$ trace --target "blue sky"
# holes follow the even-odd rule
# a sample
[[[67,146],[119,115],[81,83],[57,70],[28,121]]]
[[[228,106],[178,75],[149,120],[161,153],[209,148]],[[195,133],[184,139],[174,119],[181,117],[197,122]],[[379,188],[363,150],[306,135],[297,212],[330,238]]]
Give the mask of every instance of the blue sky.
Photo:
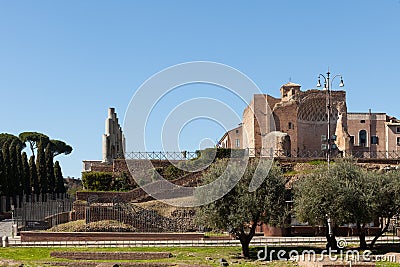
[[[83,159],[101,159],[101,138],[108,107],[115,107],[121,120],[136,89],[152,75],[172,65],[190,61],[214,61],[229,65],[248,75],[265,93],[279,97],[279,87],[290,80],[302,85],[302,89],[315,88],[318,73],[326,73],[328,66],[334,74],[341,73],[345,81],[349,111],[367,112],[369,108],[376,112],[386,112],[391,115],[400,117],[398,94],[399,87],[397,79],[400,73],[400,4],[398,0],[332,1],[311,0],[248,1],[107,1],[96,0],[71,1],[10,1],[0,0],[0,68],[1,116],[0,131],[16,134],[25,131],[37,131],[47,133],[51,138],[64,140],[75,148],[70,156],[59,156],[65,175],[80,177]],[[204,121],[195,121],[182,132],[182,147],[195,150],[204,138],[217,139],[224,132],[220,126]],[[228,102],[230,98],[208,87],[193,86],[187,97],[200,96],[223,98]],[[232,100],[232,106],[240,114],[243,108],[242,104]],[[176,102],[166,100],[170,107]]]

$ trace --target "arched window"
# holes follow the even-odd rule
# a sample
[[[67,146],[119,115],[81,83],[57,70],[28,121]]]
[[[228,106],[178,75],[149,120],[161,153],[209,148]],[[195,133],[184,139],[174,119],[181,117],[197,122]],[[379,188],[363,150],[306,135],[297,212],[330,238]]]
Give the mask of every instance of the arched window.
[[[359,146],[365,147],[366,145],[367,147],[367,131],[365,130],[361,130],[359,133]]]

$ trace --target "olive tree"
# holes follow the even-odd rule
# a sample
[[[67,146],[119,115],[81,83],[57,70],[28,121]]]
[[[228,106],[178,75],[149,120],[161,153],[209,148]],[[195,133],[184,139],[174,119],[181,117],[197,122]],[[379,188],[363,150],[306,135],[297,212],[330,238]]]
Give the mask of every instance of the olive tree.
[[[285,196],[286,192],[285,185],[285,180],[282,175],[280,168],[274,164],[269,172],[269,168],[272,163],[265,160],[253,159],[248,162],[243,173],[243,161],[231,159],[227,164],[227,160],[217,160],[209,169],[203,177],[203,182],[208,183],[214,181],[226,171],[228,177],[235,177],[240,179],[234,187],[225,195],[221,198],[209,204],[200,207],[197,213],[197,219],[203,226],[218,230],[228,231],[231,235],[240,241],[242,246],[242,255],[249,258],[249,244],[255,233],[257,225],[262,222],[267,223],[273,226],[282,226],[286,220]],[[249,186],[256,173],[257,168],[257,179],[263,179],[259,188],[251,192],[249,190]],[[207,199],[207,195],[218,193],[219,190],[225,190],[224,183],[219,186],[213,187],[212,192],[196,195],[199,198]]]
[[[295,209],[296,217],[301,221],[308,222],[313,225],[320,225],[325,224],[328,229],[327,221],[327,217],[333,220],[335,226],[343,224],[355,224],[360,243],[360,248],[366,249],[368,246],[365,238],[366,234],[366,225],[378,218],[381,220],[380,229],[369,246],[372,248],[379,237],[387,231],[390,220],[400,211],[400,172],[383,173],[375,172],[368,172],[355,164],[354,160],[348,159],[344,159],[337,162],[329,168],[324,168],[301,179],[295,186]],[[335,236],[335,231],[332,236],[327,234],[328,246],[335,248],[336,243]]]
[[[374,217],[380,219],[380,230],[376,234],[369,246],[372,249],[376,242],[382,235],[388,231],[389,226],[391,219],[395,216],[399,214],[400,210],[400,171],[392,171],[392,172],[377,174],[379,173],[370,173],[370,179],[371,187],[374,193],[375,199],[374,197],[373,207]]]

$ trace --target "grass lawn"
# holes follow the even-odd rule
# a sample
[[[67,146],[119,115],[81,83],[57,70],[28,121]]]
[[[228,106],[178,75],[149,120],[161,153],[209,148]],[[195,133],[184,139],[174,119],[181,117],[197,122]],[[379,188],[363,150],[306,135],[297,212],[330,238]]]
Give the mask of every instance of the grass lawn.
[[[174,256],[170,258],[158,260],[136,261],[139,262],[163,262],[198,265],[220,266],[219,259],[224,258],[229,262],[229,266],[265,266],[284,267],[297,266],[296,263],[285,261],[276,261],[272,262],[260,261],[256,261],[257,253],[261,248],[251,248],[251,258],[253,259],[248,260],[240,258],[240,247],[168,247],[128,248],[71,248],[49,247],[41,248],[37,247],[31,248],[20,247],[12,248],[0,248],[0,266],[19,266],[22,262],[25,266],[52,266],[44,263],[57,262],[65,262],[69,260],[52,258],[50,256],[50,251],[89,251],[94,252],[98,251],[119,252],[125,251],[130,252],[169,252]],[[400,267],[400,264],[381,262],[376,266],[393,267]],[[308,248],[282,248],[287,251],[294,249],[301,251]],[[8,263],[17,265],[6,265]],[[281,248],[271,248],[278,250]]]

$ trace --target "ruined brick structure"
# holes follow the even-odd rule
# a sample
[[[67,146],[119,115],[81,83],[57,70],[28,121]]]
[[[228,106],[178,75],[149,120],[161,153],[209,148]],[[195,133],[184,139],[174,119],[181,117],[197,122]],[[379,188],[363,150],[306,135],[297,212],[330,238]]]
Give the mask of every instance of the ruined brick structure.
[[[314,152],[319,153],[323,150],[326,143],[328,126],[327,105],[328,95],[326,90],[317,90],[313,89],[305,91],[300,90],[301,85],[289,82],[280,88],[281,97],[277,98],[264,94],[256,94],[243,112],[242,123],[236,128],[227,132],[221,139],[219,143],[221,147],[232,148],[257,149],[261,148],[275,150],[275,155],[282,156],[300,156]],[[340,154],[347,156],[356,153],[368,153],[367,157],[383,157],[371,152],[400,152],[400,121],[383,113],[347,113],[346,91],[331,91],[330,96],[331,107],[330,112],[330,126],[331,136],[334,140],[333,153]],[[268,140],[269,133],[274,133],[275,141]]]
[[[114,108],[108,108],[108,116],[105,122],[105,133],[102,139],[102,152],[103,156],[101,161],[107,163],[112,163],[113,159],[119,158],[123,158],[125,147],[125,138],[121,127],[118,121],[118,118]]]

